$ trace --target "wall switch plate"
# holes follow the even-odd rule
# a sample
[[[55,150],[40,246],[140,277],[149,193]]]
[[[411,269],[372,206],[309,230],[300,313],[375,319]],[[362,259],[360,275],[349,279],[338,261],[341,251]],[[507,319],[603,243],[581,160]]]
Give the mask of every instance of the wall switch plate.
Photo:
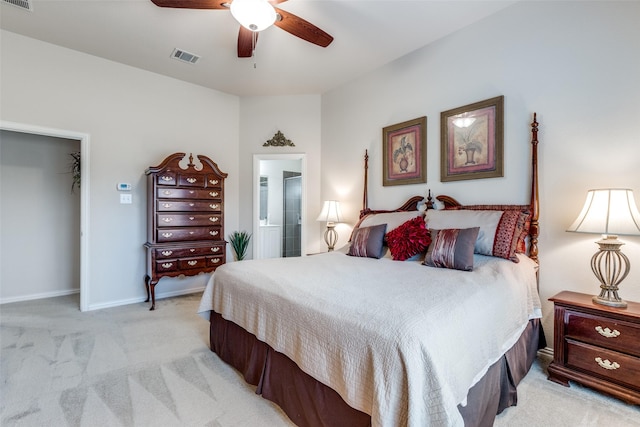
[[[118,183],[117,186],[117,190],[120,191],[129,191],[133,188],[132,187],[130,183]]]
[[[123,204],[131,204],[132,202],[132,195],[130,194],[120,194],[120,203]]]

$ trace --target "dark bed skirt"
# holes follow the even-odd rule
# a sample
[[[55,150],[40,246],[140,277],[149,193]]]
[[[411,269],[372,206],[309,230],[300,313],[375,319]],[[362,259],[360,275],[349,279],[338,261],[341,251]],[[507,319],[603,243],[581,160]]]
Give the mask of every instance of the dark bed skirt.
[[[256,393],[279,405],[292,421],[300,427],[364,427],[372,425],[370,416],[347,405],[337,392],[305,373],[292,361],[234,323],[223,319],[221,315],[211,311],[210,336],[211,349],[224,361],[239,371],[247,383],[257,386]],[[491,366],[483,378],[471,388],[467,396],[467,406],[458,408],[467,426],[492,426],[496,415],[508,407],[516,405],[517,401],[516,387],[529,370],[536,357],[537,350],[546,345],[539,319],[533,319],[529,324],[516,344],[499,360]]]

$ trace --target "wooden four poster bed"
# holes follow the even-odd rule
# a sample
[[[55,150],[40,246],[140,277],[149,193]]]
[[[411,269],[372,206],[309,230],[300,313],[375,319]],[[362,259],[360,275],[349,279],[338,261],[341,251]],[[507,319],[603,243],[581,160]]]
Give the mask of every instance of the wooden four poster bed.
[[[490,426],[500,411],[517,403],[516,386],[528,371],[544,341],[537,284],[538,237],[537,122],[534,114],[531,143],[532,149],[531,199],[528,205],[484,205],[464,206],[448,196],[437,197],[445,209],[418,210],[424,199],[417,195],[395,210],[372,210],[367,207],[365,158],[365,192],[361,218],[352,235],[351,244],[341,250],[308,257],[244,261],[224,265],[212,275],[202,299],[199,312],[210,319],[211,349],[223,360],[238,370],[260,395],[278,404],[294,423],[302,427],[365,426]],[[431,198],[425,203],[433,209]]]

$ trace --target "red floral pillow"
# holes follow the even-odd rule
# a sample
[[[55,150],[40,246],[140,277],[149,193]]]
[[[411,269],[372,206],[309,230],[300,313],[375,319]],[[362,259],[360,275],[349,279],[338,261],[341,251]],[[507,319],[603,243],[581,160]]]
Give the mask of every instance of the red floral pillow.
[[[390,250],[393,259],[403,261],[408,259],[425,251],[431,242],[431,236],[422,216],[417,217],[407,221],[398,227],[386,234],[387,244]]]

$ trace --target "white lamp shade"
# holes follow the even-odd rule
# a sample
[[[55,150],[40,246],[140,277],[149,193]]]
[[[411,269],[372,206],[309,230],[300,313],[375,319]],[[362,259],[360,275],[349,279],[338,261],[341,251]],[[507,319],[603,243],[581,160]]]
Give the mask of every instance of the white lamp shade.
[[[261,31],[273,25],[277,18],[275,8],[265,0],[233,0],[230,6],[231,15],[244,27],[254,32]]]
[[[589,233],[621,235],[640,235],[640,213],[635,203],[633,191],[629,189],[597,189],[588,191],[586,200],[583,209],[577,218],[567,231]]]
[[[320,214],[317,218],[317,221],[328,222],[342,222],[342,214],[340,208],[339,202],[334,200],[329,201],[325,201],[322,210]]]

